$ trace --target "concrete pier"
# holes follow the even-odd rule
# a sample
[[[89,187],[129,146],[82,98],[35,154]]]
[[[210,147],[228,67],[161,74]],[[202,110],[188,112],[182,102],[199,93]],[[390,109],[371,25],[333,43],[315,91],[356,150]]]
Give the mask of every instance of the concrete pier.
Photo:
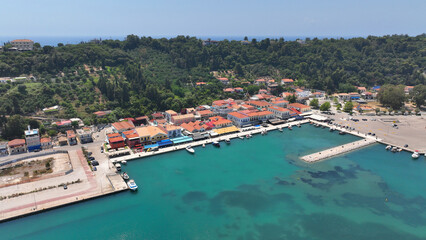
[[[376,142],[374,139],[365,139],[361,140],[342,145],[332,148],[328,149],[308,155],[301,157],[302,160],[310,163],[320,161],[329,158],[334,157],[337,155],[341,154],[361,148],[367,146]]]

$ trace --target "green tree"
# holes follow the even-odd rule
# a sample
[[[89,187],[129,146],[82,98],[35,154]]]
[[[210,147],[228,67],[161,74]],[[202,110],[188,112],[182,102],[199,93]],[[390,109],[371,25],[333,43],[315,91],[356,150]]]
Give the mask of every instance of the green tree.
[[[410,94],[410,96],[412,100],[416,105],[419,109],[422,105],[425,105],[426,97],[426,85],[422,85],[422,84],[414,87]]]
[[[318,99],[315,98],[310,101],[310,106],[315,109],[318,109],[319,105],[319,103]]]
[[[328,102],[324,102],[320,107],[320,111],[329,111],[331,107],[331,106],[330,102],[326,101]]]
[[[353,109],[353,103],[350,101],[345,103],[343,111],[349,113],[351,113]]]
[[[26,128],[26,122],[24,118],[19,115],[15,115],[8,118],[3,130],[2,134],[3,138],[10,140],[17,138],[21,138],[24,134],[24,132]]]
[[[390,107],[394,109],[399,109],[403,106],[406,99],[406,98],[404,90],[404,86],[402,85],[394,86],[396,85],[394,85],[387,84],[382,86],[378,94],[378,99],[380,103],[387,107]]]
[[[287,96],[287,101],[289,101],[289,103],[295,103],[297,99],[297,98],[294,94],[292,95]]]

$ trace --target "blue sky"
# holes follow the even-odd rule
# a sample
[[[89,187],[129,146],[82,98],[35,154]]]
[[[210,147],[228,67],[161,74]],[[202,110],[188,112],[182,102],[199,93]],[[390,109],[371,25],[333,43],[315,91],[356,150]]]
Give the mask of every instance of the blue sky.
[[[124,36],[130,34],[149,36],[171,36],[180,35],[203,36],[342,36],[359,36],[397,34],[417,35],[426,32],[426,0],[420,0],[257,0],[213,0],[209,1],[201,0],[83,0],[15,0],[13,1],[3,1],[0,25],[0,35],[7,36]]]

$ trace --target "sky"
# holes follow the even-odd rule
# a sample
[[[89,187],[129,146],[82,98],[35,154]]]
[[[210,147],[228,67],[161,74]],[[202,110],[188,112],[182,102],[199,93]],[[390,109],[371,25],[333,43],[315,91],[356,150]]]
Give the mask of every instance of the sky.
[[[419,35],[426,32],[426,0],[260,0],[214,0],[208,1],[200,0],[38,0],[15,0],[2,2],[1,7],[0,36],[21,36],[25,37],[38,36],[125,36],[129,34],[136,34],[140,36],[174,36],[178,35],[205,36],[305,36],[313,37],[330,36],[345,37],[373,35],[377,36],[397,34]]]

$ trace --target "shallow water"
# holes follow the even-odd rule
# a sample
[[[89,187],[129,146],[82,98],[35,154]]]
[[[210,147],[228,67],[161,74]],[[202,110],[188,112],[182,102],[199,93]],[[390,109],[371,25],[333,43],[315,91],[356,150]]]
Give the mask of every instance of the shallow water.
[[[383,145],[378,144],[315,164],[307,164],[300,161],[297,157],[323,149],[357,140],[353,135],[342,136],[327,130],[305,125],[292,131],[285,129],[283,133],[276,131],[264,136],[257,135],[248,140],[234,139],[229,146],[222,142],[220,149],[209,145],[205,148],[197,147],[194,155],[180,151],[129,162],[125,169],[141,188],[137,193],[126,192],[65,207],[28,217],[0,224],[1,239],[237,239],[310,239],[314,240],[331,239],[426,239],[426,162],[423,158],[413,161],[408,153],[392,153],[385,151]]]

